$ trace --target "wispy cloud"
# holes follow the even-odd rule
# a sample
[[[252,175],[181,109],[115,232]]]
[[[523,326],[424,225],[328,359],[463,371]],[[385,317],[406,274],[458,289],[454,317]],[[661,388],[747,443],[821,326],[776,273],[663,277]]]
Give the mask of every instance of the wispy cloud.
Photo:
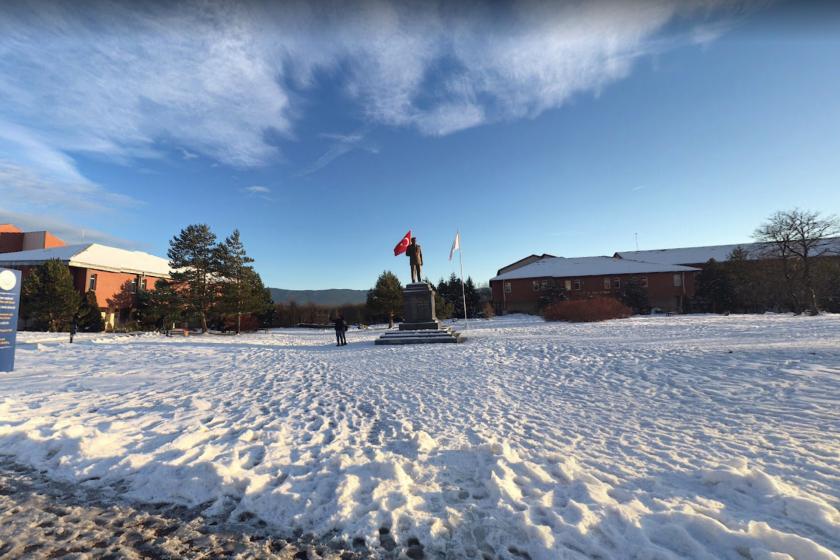
[[[41,209],[56,208],[97,211],[99,212],[116,207],[136,206],[142,203],[130,197],[110,192],[93,183],[83,179],[76,181],[41,175],[31,169],[21,167],[13,163],[0,159],[0,198],[6,207],[20,206],[31,207],[36,205]]]
[[[84,177],[78,170],[72,158],[54,146],[37,132],[9,122],[0,117],[0,197],[6,209],[16,206],[32,206],[37,204],[41,208],[59,207],[75,209],[86,209],[98,211],[115,206],[131,206],[140,203],[131,197],[113,193]]]
[[[305,110],[305,97],[319,82],[313,76],[328,72],[359,107],[366,124],[411,127],[426,135],[444,135],[495,121],[531,117],[564,104],[577,93],[596,92],[629,74],[638,58],[662,48],[661,36],[680,16],[691,16],[700,23],[684,32],[686,43],[711,40],[726,28],[719,23],[748,2],[741,0],[653,0],[552,3],[530,2],[474,5],[371,1],[336,3],[181,2],[177,3],[86,2],[81,4],[43,2],[2,8],[0,23],[0,140],[13,148],[10,162],[40,174],[61,172],[66,183],[82,177],[69,154],[86,153],[127,161],[140,157],[161,157],[160,143],[178,146],[184,160],[200,155],[224,164],[249,168],[278,160],[277,138],[292,137],[296,120]],[[310,174],[363,144],[361,138],[335,136],[329,149],[307,170]]]
[[[321,138],[333,141],[328,149],[314,162],[298,174],[302,177],[316,172],[322,169],[340,157],[354,150],[360,150],[375,154],[379,153],[379,148],[375,145],[369,142],[366,137],[368,131],[360,131],[348,134],[334,133],[323,133],[319,135]]]
[[[259,185],[254,185],[246,187],[241,190],[251,197],[257,197],[269,201],[273,201],[273,198],[271,196],[272,190],[267,187]]]
[[[145,246],[134,241],[128,240],[91,228],[82,227],[64,220],[47,217],[41,214],[37,215],[27,213],[15,212],[0,209],[0,223],[11,223],[26,231],[36,231],[47,230],[69,244],[96,242],[129,249],[141,249]]]
[[[199,157],[198,155],[187,150],[183,148],[179,148],[180,153],[181,151],[182,159],[187,160],[195,159]]]

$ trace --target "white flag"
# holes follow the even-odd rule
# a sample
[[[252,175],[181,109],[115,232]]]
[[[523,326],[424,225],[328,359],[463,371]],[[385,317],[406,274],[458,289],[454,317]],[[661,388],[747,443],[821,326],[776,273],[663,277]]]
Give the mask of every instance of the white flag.
[[[449,260],[451,261],[453,257],[456,250],[460,250],[460,237],[459,232],[456,232],[456,235],[454,240],[450,251]]]

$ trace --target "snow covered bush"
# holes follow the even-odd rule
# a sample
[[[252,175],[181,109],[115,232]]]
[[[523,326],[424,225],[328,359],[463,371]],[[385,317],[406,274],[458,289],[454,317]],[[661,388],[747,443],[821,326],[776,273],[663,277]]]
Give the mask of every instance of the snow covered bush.
[[[559,301],[546,306],[543,312],[543,317],[548,321],[591,322],[628,317],[632,315],[632,310],[614,298],[595,298],[596,299]]]

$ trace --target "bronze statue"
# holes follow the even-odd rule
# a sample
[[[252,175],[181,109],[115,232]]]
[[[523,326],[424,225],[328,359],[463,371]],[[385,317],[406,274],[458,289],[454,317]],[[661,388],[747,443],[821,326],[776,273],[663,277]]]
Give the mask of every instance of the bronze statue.
[[[413,283],[417,283],[421,282],[421,268],[423,263],[422,252],[420,245],[416,243],[416,237],[412,237],[411,242],[404,253],[410,258],[411,278]]]

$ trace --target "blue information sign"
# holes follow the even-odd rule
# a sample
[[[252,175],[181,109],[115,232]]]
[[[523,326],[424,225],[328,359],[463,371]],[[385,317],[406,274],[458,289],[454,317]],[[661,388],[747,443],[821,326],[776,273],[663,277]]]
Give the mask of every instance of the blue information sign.
[[[0,372],[7,371],[13,371],[14,367],[15,348],[18,320],[21,285],[21,271],[0,268]]]

